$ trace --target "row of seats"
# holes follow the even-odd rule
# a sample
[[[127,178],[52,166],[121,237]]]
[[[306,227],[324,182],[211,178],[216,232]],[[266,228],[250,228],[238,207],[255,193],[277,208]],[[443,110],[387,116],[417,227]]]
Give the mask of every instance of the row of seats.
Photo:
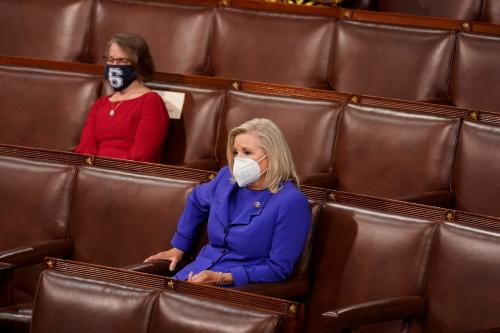
[[[246,285],[241,290],[271,296],[305,301],[304,332],[319,332],[329,326],[333,330],[376,324],[363,328],[368,332],[392,332],[407,325],[415,332],[470,332],[500,327],[497,310],[500,306],[497,282],[500,277],[500,219],[440,208],[334,191],[324,191],[327,202],[310,199],[313,225],[310,238],[290,280],[284,283]],[[0,189],[3,194],[0,211],[3,231],[0,235],[0,261],[14,265],[14,301],[0,310],[0,326],[12,327],[14,322],[25,321],[20,331],[26,331],[31,320],[32,303],[23,305],[18,302],[32,302],[38,273],[45,266],[43,257],[48,255],[99,264],[165,274],[169,262],[133,265],[151,253],[164,249],[173,234],[188,193],[196,183],[189,179],[176,179],[90,166],[79,166],[21,158],[0,156]],[[48,297],[50,308],[44,308],[44,312],[67,308],[67,301],[76,307],[89,308],[95,296],[90,292],[80,304],[75,297]],[[65,285],[79,293],[78,282]],[[31,188],[29,192],[24,191],[22,202],[17,199],[24,188]],[[68,268],[67,272],[78,275],[81,270]],[[102,312],[108,314],[117,308],[111,306]],[[98,299],[103,308],[108,303]],[[109,297],[122,298],[112,292]],[[54,295],[69,294],[60,292],[53,291]],[[321,314],[329,311],[324,321]],[[96,269],[91,267],[89,271],[95,274]],[[391,320],[379,325],[380,320]],[[217,314],[211,318],[217,323]]]
[[[209,289],[208,297],[199,297],[170,289],[161,291],[163,286],[149,287],[148,282],[158,282],[158,278],[140,275],[130,276],[134,280],[128,283],[96,278],[88,275],[101,271],[116,275],[116,271],[111,271],[92,266],[82,267],[76,264],[66,263],[65,268],[74,270],[68,273],[57,268],[43,272],[40,279],[33,315],[32,333],[82,332],[101,332],[118,333],[129,332],[146,333],[165,332],[222,333],[227,332],[256,333],[293,332],[284,325],[289,319],[288,313],[284,314],[248,306],[248,304],[257,304],[264,308],[277,302],[261,296],[244,294],[233,291],[224,291],[224,294],[231,294],[220,300],[222,291],[212,288],[190,284],[185,287],[195,294]],[[297,304],[282,301],[283,305],[297,308]],[[81,274],[74,274],[77,269],[81,270]],[[141,286],[142,280],[147,285]]]
[[[156,81],[149,85],[153,88],[187,93],[181,119],[172,119],[165,147],[163,163],[173,165],[216,171],[226,163],[225,148],[228,130],[254,117],[264,117],[275,121],[284,133],[290,146],[300,178],[304,184],[365,194],[444,206],[496,216],[500,216],[496,201],[500,195],[496,181],[500,172],[498,155],[490,153],[500,140],[497,114],[485,112],[479,114],[459,109],[438,107],[416,103],[406,103],[362,97],[352,101],[345,95],[323,96],[319,98],[297,97],[311,91],[298,89],[293,93],[275,86],[242,83],[237,90],[221,88],[219,80],[202,79],[195,84]],[[72,151],[76,145],[89,105],[101,92],[101,80],[99,75],[88,72],[69,72],[5,65],[0,67],[0,81],[9,82],[1,92],[0,107],[4,112],[4,120],[0,125],[0,142],[10,144]],[[195,79],[182,76],[176,82]],[[30,90],[30,99],[25,99],[25,92]]]
[[[404,13],[412,15],[418,15],[449,18],[453,19],[471,21],[483,21],[495,24],[500,24],[500,3],[496,0],[463,0],[459,1],[451,0],[421,0],[417,1],[411,0],[344,0],[342,5],[352,8],[389,12]]]
[[[109,38],[116,32],[131,31],[142,33],[148,40],[159,72],[210,75],[240,80],[249,80],[334,90],[352,94],[361,94],[411,100],[452,104],[459,107],[500,112],[499,99],[492,98],[499,89],[497,78],[500,74],[497,55],[500,51],[500,30],[494,35],[443,29],[449,22],[433,26],[415,17],[408,26],[404,19],[388,19],[389,23],[343,19],[339,10],[318,9],[315,15],[290,9],[284,5],[268,9],[258,2],[250,1],[230,7],[216,7],[212,1],[197,4],[179,1],[62,0],[41,4],[35,0],[22,1],[7,0],[0,3],[0,31],[8,32],[0,37],[0,55],[9,55],[67,61],[101,62]],[[39,37],[41,33],[48,37],[41,41]],[[36,19],[30,14],[37,12]]]

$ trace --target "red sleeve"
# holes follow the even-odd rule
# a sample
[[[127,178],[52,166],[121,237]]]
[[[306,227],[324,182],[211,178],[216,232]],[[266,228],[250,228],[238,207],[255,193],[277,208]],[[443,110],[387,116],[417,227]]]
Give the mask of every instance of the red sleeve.
[[[163,144],[166,136],[169,118],[165,105],[159,95],[155,93],[149,93],[143,100],[141,115],[138,125],[133,143],[128,154],[127,159],[139,161],[154,162],[160,162]]]
[[[92,105],[91,109],[88,114],[80,136],[80,141],[75,151],[77,153],[96,155],[97,151],[97,143],[95,137],[95,119],[96,117],[98,100]]]

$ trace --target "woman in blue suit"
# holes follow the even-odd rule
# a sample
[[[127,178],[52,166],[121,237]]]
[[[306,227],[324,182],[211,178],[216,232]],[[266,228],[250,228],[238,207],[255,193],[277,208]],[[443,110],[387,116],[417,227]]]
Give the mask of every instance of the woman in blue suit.
[[[309,230],[311,217],[307,199],[297,188],[298,180],[290,151],[279,128],[269,119],[253,119],[231,130],[228,137],[227,154],[228,166],[221,169],[216,178],[210,182],[196,187],[190,195],[187,204],[178,224],[177,230],[171,242],[172,248],[147,258],[146,261],[163,259],[171,261],[170,270],[174,270],[184,253],[192,249],[196,242],[195,237],[199,226],[208,218],[208,235],[209,243],[202,248],[195,260],[177,273],[176,278],[193,282],[237,286],[250,283],[283,281],[289,277],[302,250]]]

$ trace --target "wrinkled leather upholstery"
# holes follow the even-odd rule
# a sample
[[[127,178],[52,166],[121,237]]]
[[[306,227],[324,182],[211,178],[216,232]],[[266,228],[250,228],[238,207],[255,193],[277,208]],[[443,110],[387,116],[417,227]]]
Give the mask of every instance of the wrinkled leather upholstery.
[[[500,188],[498,184],[500,177],[500,156],[497,149],[500,145],[500,126],[493,125],[479,122],[468,121],[464,121],[461,128],[454,164],[452,187],[455,194],[455,208],[462,210],[494,216],[500,216],[500,208],[498,204],[498,199],[500,196]]]
[[[328,84],[326,75],[334,25],[332,18],[260,11],[221,8],[216,12],[214,38],[211,56],[211,72],[216,76],[248,80],[269,82],[308,87],[326,88]]]
[[[81,129],[83,125],[90,107],[100,93],[101,85],[101,76],[73,72],[69,73],[32,68],[9,66],[0,66],[0,109],[2,113],[0,124],[0,142],[5,143],[63,150],[74,150],[79,142]]]
[[[481,15],[482,1],[478,0],[462,0],[458,1],[454,0],[417,0],[377,0],[377,9],[380,11],[403,13],[414,15],[442,17],[460,20],[471,20],[478,21]]]
[[[163,84],[154,86],[155,89],[174,91],[186,93],[181,118],[169,120],[169,126],[162,163],[218,171],[218,164],[215,159],[215,148],[217,137],[217,128],[220,114],[224,100],[225,94],[225,90],[212,89],[185,85]]]
[[[349,192],[360,193],[382,197],[397,198],[437,191],[449,191],[449,184],[456,142],[461,119],[456,119],[427,114],[400,111],[393,109],[363,106],[347,103],[342,114],[335,150],[334,171],[338,178],[338,189]]]
[[[500,90],[500,65],[498,61],[498,54],[500,54],[500,37],[467,33],[461,33],[458,37],[452,71],[450,86],[450,96],[455,106],[463,108],[472,108],[500,112],[500,101],[497,95]]]
[[[329,75],[330,83],[335,90],[348,93],[380,96],[421,101],[446,102],[447,96],[448,76],[455,36],[453,32],[449,31],[433,29],[426,29],[349,21],[339,21],[336,27],[332,58]]]
[[[0,54],[9,55],[40,58],[65,61],[85,61],[87,49],[87,39],[93,2],[92,0],[48,0],[44,1],[32,0],[2,0],[0,4],[0,30],[2,34],[0,41]]]
[[[168,248],[170,240],[175,232],[178,220],[183,210],[187,197],[195,182],[137,175],[102,169],[98,170],[91,168],[81,167],[78,174],[77,184],[72,200],[70,220],[70,236],[74,244],[72,259],[82,261],[119,267],[140,262],[151,255]]]
[[[500,24],[500,2],[496,0],[483,0],[484,2],[483,7],[484,5],[482,21],[483,20],[494,24]]]
[[[331,168],[331,162],[333,158],[333,151],[332,151],[341,104],[337,102],[267,96],[241,92],[228,92],[225,105],[222,113],[219,128],[219,138],[217,142],[217,159],[222,166],[226,163],[226,148],[228,132],[234,127],[239,125],[248,120],[255,118],[268,118],[275,122],[282,131],[290,148],[299,176],[303,184],[315,185],[325,187],[331,187],[334,178]],[[324,176],[320,184],[311,184],[309,179],[313,180],[316,176]],[[300,135],[300,133],[307,133],[307,135]]]
[[[93,32],[91,36],[89,54],[92,62],[102,63],[102,57],[105,53],[106,45],[113,34],[121,32],[136,32],[142,34],[147,41],[158,71],[176,73],[202,74],[206,72],[212,22],[213,8],[209,6],[186,6],[179,4],[172,4],[136,1],[97,0],[93,22]]]
[[[130,332],[139,333],[174,332],[178,333],[187,332],[221,332],[262,333],[281,332],[282,324],[280,315],[270,312],[241,307],[230,303],[210,299],[147,288],[138,285],[124,284],[72,275],[54,271],[42,272],[33,315],[32,333],[85,332],[100,332],[119,333]]]
[[[447,223],[440,226],[434,244],[428,274],[426,291],[425,293],[428,300],[428,308],[424,326],[422,331],[426,333],[446,332],[497,332],[500,327],[500,319],[498,312],[500,305],[500,290],[497,285],[500,278],[500,232],[451,223]]]
[[[423,291],[427,266],[430,254],[432,239],[437,223],[422,219],[388,213],[334,203],[329,203],[322,207],[317,227],[313,257],[313,289],[307,306],[306,325],[306,332],[321,332],[322,326],[320,315],[325,311],[348,305],[392,297],[421,295]],[[399,328],[402,323],[390,323],[380,327],[376,327],[365,332],[395,332],[394,327]]]

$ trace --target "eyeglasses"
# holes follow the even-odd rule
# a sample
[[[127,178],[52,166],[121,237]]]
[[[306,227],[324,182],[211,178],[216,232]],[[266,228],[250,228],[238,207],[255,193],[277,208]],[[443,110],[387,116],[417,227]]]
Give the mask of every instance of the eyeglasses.
[[[131,63],[131,59],[129,58],[116,58],[109,56],[103,56],[103,60],[108,64],[112,64],[115,63],[119,65],[127,65]]]

